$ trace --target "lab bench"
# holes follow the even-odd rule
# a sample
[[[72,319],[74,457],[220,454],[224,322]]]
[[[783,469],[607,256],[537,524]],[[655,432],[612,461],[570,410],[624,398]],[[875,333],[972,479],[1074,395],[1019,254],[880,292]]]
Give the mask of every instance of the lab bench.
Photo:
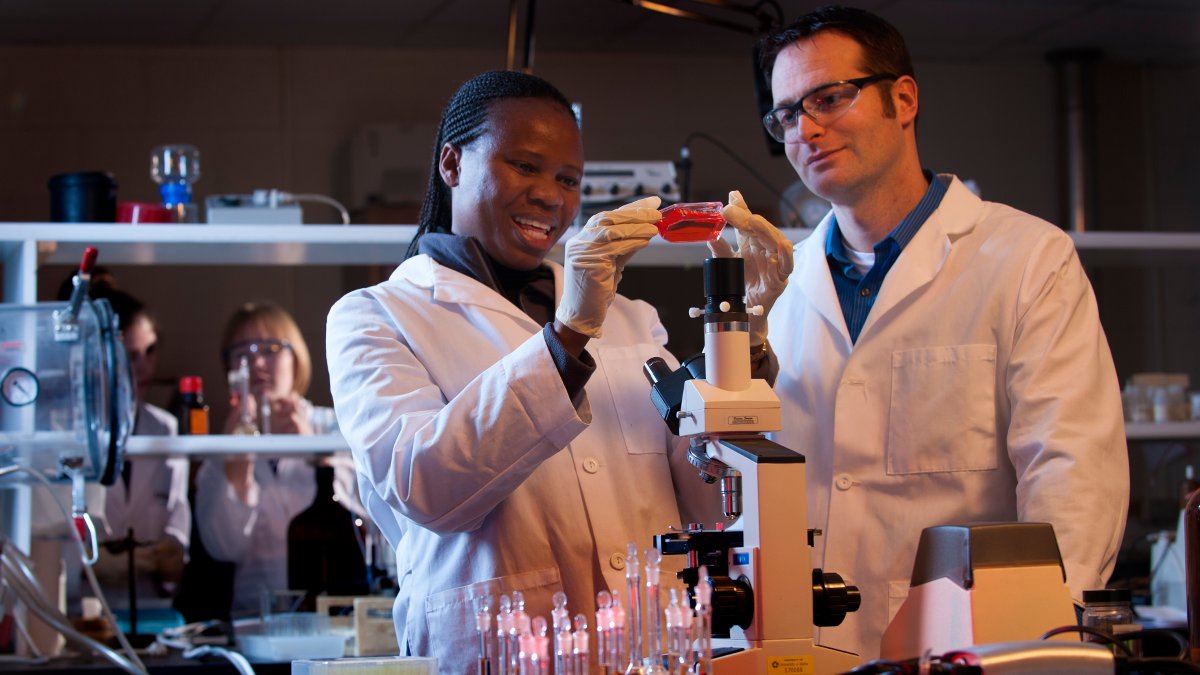
[[[0,670],[7,675],[48,675],[62,673],[85,675],[124,675],[125,671],[110,662],[99,657],[85,656],[56,657],[43,664],[28,664],[9,661],[0,661]],[[139,655],[151,675],[235,675],[239,672],[230,662],[218,656],[207,656],[200,659],[185,659],[179,651],[173,651],[167,655],[156,657]],[[251,663],[257,675],[290,675],[292,663],[256,663]]]

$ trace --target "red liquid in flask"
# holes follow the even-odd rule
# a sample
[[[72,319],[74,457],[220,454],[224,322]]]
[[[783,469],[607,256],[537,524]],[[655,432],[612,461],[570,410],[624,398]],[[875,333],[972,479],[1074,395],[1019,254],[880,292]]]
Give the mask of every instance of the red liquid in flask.
[[[662,219],[656,223],[661,237],[670,242],[676,243],[713,241],[718,238],[726,222],[721,212],[723,206],[722,202],[701,202],[699,203],[683,203],[673,204],[661,209]]]

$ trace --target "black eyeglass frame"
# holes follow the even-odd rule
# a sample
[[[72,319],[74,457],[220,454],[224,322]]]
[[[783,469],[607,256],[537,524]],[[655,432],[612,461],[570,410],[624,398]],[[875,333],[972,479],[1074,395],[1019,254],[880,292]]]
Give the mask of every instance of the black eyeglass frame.
[[[794,115],[798,112],[808,116],[816,122],[820,123],[819,119],[804,107],[805,102],[815,95],[830,87],[848,84],[855,86],[860,94],[862,89],[871,84],[882,81],[900,79],[900,75],[889,73],[879,73],[873,75],[831,82],[818,86],[792,104],[775,108],[771,110],[763,116],[762,121],[765,128],[774,139],[781,143],[785,142],[785,130],[782,122],[775,116],[782,111],[786,111]],[[776,134],[775,126],[778,126],[779,134]]]
[[[292,344],[287,340],[269,338],[254,340],[242,341],[231,344],[223,350],[222,355],[224,362],[228,365],[234,353],[244,350],[249,352],[250,359],[260,353],[265,357],[271,358],[276,357],[285,350],[289,351],[293,350]]]

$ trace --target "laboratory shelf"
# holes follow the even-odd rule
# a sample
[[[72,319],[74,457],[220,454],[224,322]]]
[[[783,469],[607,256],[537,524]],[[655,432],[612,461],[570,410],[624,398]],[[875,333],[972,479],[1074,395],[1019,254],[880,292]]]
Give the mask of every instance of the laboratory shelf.
[[[1069,233],[1083,262],[1088,265],[1122,266],[1139,267],[1168,264],[1195,264],[1200,254],[1200,232],[1126,231],[1109,231],[1105,232],[1075,232]]]
[[[1163,441],[1200,439],[1200,421],[1178,421],[1157,423],[1149,422],[1125,422],[1126,438],[1131,441]]]
[[[316,436],[282,435],[248,436],[216,435],[172,436],[130,436],[125,447],[125,454],[130,457],[161,456],[219,456],[251,454],[272,457],[295,455],[307,456],[325,453],[348,451],[348,445],[340,433]]]
[[[15,247],[43,242],[39,249],[42,264],[77,265],[86,246],[97,246],[104,264],[161,265],[347,265],[396,264],[402,260],[417,227],[413,225],[279,225],[165,225],[6,223],[0,225],[0,247],[9,259]],[[709,253],[704,243],[672,244],[655,237],[646,249],[634,256],[628,264],[638,266],[698,266]],[[807,236],[808,230],[784,230],[794,242]],[[551,253],[552,258],[562,262],[562,242]],[[562,241],[578,230],[572,227]]]
[[[4,223],[0,225],[0,247],[9,248],[27,242],[55,242],[55,246],[42,246],[43,264],[76,264],[87,245],[100,247],[102,259],[109,264],[318,265],[396,264],[402,258],[416,229],[416,225],[173,225]],[[1069,233],[1086,264],[1130,265],[1194,263],[1200,253],[1200,232],[1125,231]],[[699,263],[708,253],[703,243],[671,244],[655,237],[648,248],[631,258],[631,266],[686,266]],[[811,229],[784,229],[783,234],[796,243],[811,234]],[[552,255],[561,261],[561,243]],[[732,237],[731,227],[726,229],[725,237]]]

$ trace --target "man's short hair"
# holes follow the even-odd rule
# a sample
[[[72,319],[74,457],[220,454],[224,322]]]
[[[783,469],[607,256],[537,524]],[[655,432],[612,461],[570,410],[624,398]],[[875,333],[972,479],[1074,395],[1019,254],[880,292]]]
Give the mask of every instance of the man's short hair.
[[[822,32],[836,32],[853,40],[862,47],[864,58],[861,68],[868,74],[890,73],[899,76],[907,75],[915,78],[915,73],[905,40],[897,29],[879,16],[858,8],[838,6],[824,6],[804,15],[789,25],[762,38],[759,44],[760,64],[767,83],[771,82],[773,70],[777,57],[787,46]]]

